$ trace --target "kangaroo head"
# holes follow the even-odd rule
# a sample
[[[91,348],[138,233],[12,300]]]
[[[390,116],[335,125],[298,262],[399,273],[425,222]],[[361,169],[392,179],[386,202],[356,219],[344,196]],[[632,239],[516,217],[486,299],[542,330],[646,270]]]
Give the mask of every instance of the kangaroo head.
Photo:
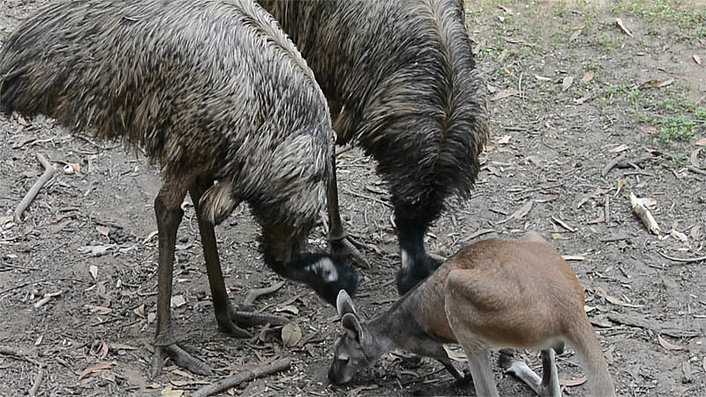
[[[328,376],[331,383],[338,384],[349,382],[358,371],[373,364],[382,353],[376,346],[365,323],[361,322],[350,297],[345,290],[341,290],[338,295],[336,305],[344,331],[342,335],[336,340],[334,358],[329,371]]]

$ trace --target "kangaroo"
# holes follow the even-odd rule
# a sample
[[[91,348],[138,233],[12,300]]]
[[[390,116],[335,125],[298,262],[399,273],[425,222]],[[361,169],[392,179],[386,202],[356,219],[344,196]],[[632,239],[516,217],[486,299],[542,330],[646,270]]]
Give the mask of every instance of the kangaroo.
[[[337,299],[337,308],[345,332],[336,340],[334,357],[328,376],[332,383],[338,384],[350,381],[357,371],[372,364],[384,353],[396,347],[439,360],[460,381],[466,377],[455,369],[443,347],[444,343],[461,343],[466,353],[477,396],[499,396],[488,356],[489,349],[512,348],[541,350],[543,373],[542,379],[521,361],[506,363],[508,371],[526,383],[540,396],[561,396],[554,351],[562,352],[565,342],[574,348],[584,368],[591,394],[595,396],[615,396],[615,391],[601,347],[584,310],[584,293],[576,275],[554,247],[534,232],[519,240],[491,239],[477,242],[460,250],[427,279],[409,292],[384,313],[369,321],[361,320],[348,294],[340,290]]]

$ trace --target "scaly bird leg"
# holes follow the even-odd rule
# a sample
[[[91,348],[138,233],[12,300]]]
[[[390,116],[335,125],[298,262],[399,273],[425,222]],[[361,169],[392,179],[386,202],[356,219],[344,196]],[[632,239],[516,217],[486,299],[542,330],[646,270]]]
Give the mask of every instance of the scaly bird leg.
[[[157,318],[155,344],[155,350],[152,368],[152,375],[155,376],[161,372],[165,356],[171,357],[176,364],[196,373],[204,375],[212,375],[212,372],[208,366],[194,357],[177,344],[172,332],[170,307],[172,291],[172,285],[174,254],[177,230],[183,215],[180,205],[186,193],[184,188],[183,194],[174,193],[179,190],[179,184],[170,184],[165,182],[155,201],[155,211],[159,235],[158,250],[159,261],[158,276],[158,289]]]
[[[334,254],[343,255],[349,255],[353,261],[364,267],[369,268],[369,263],[365,257],[350,240],[350,238],[344,230],[340,215],[337,186],[336,169],[336,161],[334,153],[331,160],[332,166],[332,176],[328,183],[327,194],[327,206],[329,222],[329,232],[328,237],[330,249]]]
[[[248,310],[236,310],[232,307],[226,290],[219,259],[213,222],[204,218],[200,204],[200,200],[206,190],[213,186],[213,180],[209,178],[198,178],[189,191],[196,211],[203,250],[216,319],[220,329],[235,337],[245,338],[252,335],[240,326],[263,325],[267,323],[278,325],[286,324],[288,320],[284,317],[266,314],[253,313]]]

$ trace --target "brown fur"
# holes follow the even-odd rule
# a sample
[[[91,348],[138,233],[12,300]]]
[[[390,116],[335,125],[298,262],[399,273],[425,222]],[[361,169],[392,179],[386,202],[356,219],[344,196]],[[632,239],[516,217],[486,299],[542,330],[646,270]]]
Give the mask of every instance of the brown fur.
[[[343,324],[347,334],[337,342],[335,355],[329,376],[334,381],[348,381],[357,368],[368,365],[387,350],[396,347],[442,360],[448,360],[443,350],[435,347],[439,342],[456,341],[465,348],[478,394],[496,394],[494,379],[488,367],[487,349],[496,348],[526,348],[546,350],[563,346],[564,341],[573,346],[582,360],[593,395],[607,396],[615,393],[602,350],[583,308],[584,298],[583,290],[575,274],[553,246],[534,233],[521,240],[505,240],[493,239],[477,242],[460,250],[419,286],[411,291],[385,313],[368,322],[360,322],[358,315],[345,308],[353,305],[339,295],[339,313],[348,320]],[[357,358],[357,362],[341,360],[340,356]]]

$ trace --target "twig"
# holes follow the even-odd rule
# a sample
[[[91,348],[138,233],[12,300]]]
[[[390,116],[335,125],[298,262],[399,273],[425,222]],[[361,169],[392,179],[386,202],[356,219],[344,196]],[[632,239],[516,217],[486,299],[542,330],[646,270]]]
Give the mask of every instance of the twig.
[[[668,256],[668,255],[661,252],[658,252],[659,255],[665,258],[676,262],[687,263],[691,263],[704,261],[706,260],[706,256],[697,257],[693,258],[679,258]]]
[[[247,306],[252,305],[259,297],[271,294],[275,292],[284,286],[285,282],[284,281],[276,283],[269,287],[254,289],[250,290],[244,299],[243,304]]]
[[[473,233],[465,239],[461,241],[464,244],[469,242],[485,234],[491,233],[495,231],[494,229],[482,229]]]
[[[706,171],[696,167],[691,166],[687,168],[690,171],[697,174],[706,176]]]
[[[604,177],[619,163],[621,162],[627,158],[627,154],[624,154],[620,156],[611,161],[607,164],[606,165],[601,172],[601,176]]]
[[[17,359],[23,360],[41,367],[44,365],[37,361],[30,358],[24,353],[20,351],[15,350],[6,346],[0,346],[0,355],[12,356]]]
[[[192,395],[192,397],[206,397],[227,390],[244,382],[250,381],[254,379],[282,371],[290,367],[291,363],[291,358],[285,358],[283,359],[275,360],[268,363],[246,371],[241,372],[223,379],[213,384],[201,388],[195,391]]]
[[[571,227],[565,222],[559,218],[555,216],[552,216],[551,219],[558,223],[567,230],[571,232],[575,232],[575,229]]]
[[[41,188],[52,178],[56,170],[46,159],[43,155],[37,153],[36,156],[38,160],[44,168],[46,170],[30,189],[15,210],[14,217],[16,223],[21,223],[21,216],[22,214],[36,196]]]
[[[610,220],[610,196],[606,194],[605,198],[604,211],[605,223],[608,224]]]
[[[367,199],[372,201],[377,202],[389,208],[393,208],[393,206],[389,203],[372,196],[362,194],[354,192],[349,189],[344,189],[345,192],[354,196]]]
[[[36,397],[37,393],[43,377],[43,372],[41,369],[37,375],[37,376],[33,385],[29,391],[28,393],[29,397]]]

